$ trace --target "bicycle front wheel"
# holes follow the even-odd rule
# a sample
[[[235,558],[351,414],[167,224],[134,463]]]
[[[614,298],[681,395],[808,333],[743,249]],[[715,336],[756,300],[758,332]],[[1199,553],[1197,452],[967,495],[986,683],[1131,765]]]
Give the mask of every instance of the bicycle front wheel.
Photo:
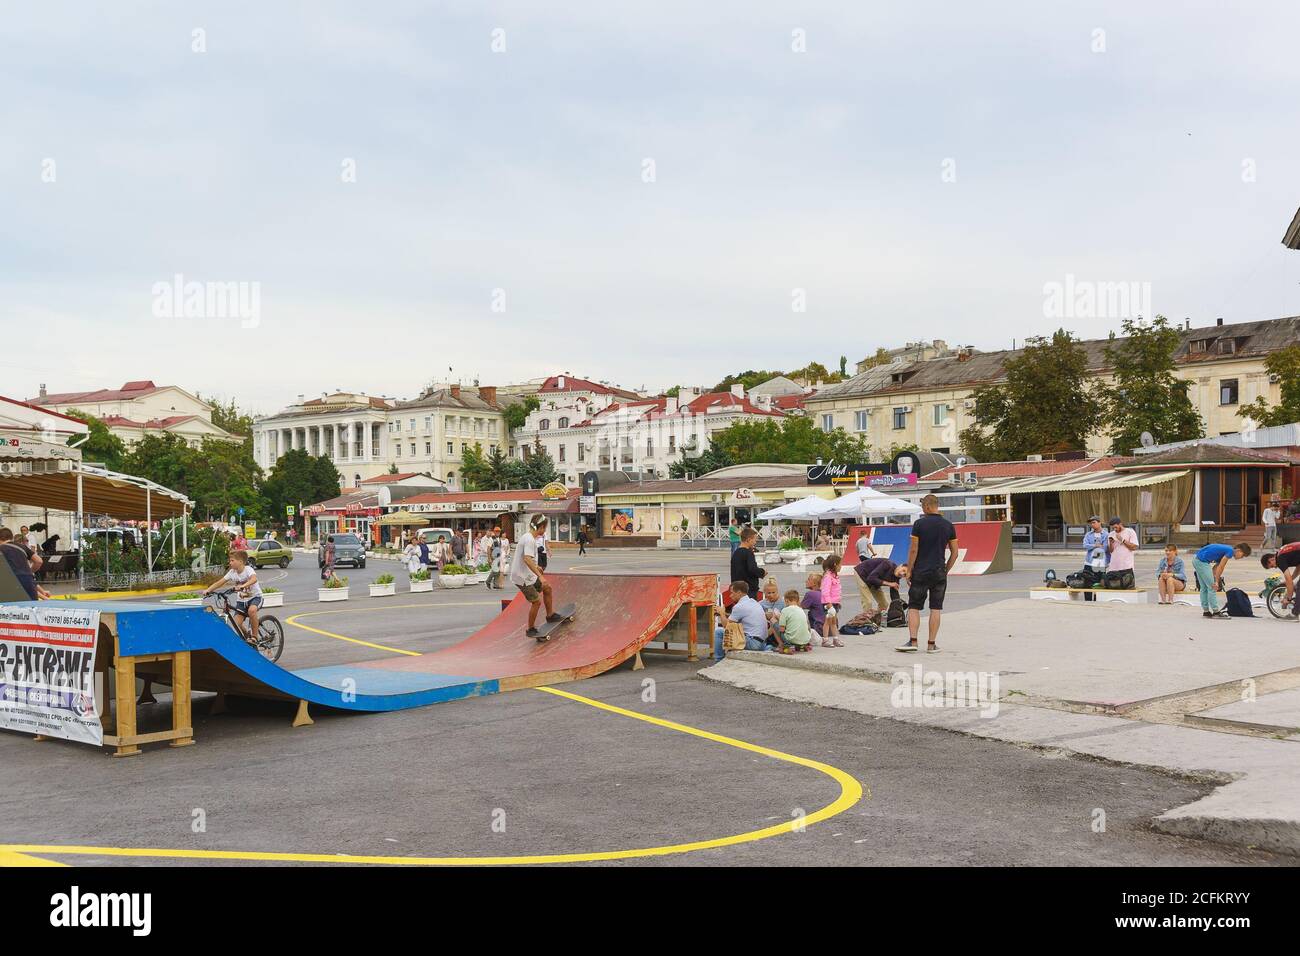
[[[259,616],[258,636],[255,646],[259,653],[269,661],[275,663],[280,657],[283,650],[283,629],[280,623],[274,616]]]

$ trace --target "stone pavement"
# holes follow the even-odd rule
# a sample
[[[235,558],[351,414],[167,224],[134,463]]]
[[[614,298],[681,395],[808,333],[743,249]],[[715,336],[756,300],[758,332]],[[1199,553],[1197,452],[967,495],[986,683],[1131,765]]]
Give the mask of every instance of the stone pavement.
[[[1158,830],[1300,855],[1300,733],[1289,732],[1300,725],[1300,625],[1270,618],[1206,620],[1193,608],[1125,605],[1063,604],[1014,599],[944,615],[939,654],[901,654],[892,648],[906,638],[906,629],[890,629],[869,637],[845,636],[846,648],[790,656],[742,651],[700,673],[708,679],[789,700],[836,708],[1045,749],[1151,768],[1223,784],[1202,800],[1163,813],[1152,822]]]

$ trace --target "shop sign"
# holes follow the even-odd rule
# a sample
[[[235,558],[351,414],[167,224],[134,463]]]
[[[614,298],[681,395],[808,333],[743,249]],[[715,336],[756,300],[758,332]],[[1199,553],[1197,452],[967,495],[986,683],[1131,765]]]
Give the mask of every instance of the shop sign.
[[[756,503],[758,499],[752,490],[745,488],[738,488],[727,500],[727,504],[733,506],[747,507]]]
[[[546,484],[541,490],[541,497],[546,500],[554,500],[563,499],[568,496],[568,488],[562,483],[557,481]]]
[[[512,502],[492,501],[477,501],[471,503],[470,510],[480,512],[495,512],[508,510],[516,504]]]
[[[596,497],[593,495],[582,495],[579,499],[579,510],[581,514],[591,514],[593,515],[597,513],[597,508]]]
[[[807,466],[807,480],[810,485],[831,485],[837,487],[887,487],[905,485],[915,485],[917,481],[916,456],[910,453],[900,453],[893,463],[830,463]]]

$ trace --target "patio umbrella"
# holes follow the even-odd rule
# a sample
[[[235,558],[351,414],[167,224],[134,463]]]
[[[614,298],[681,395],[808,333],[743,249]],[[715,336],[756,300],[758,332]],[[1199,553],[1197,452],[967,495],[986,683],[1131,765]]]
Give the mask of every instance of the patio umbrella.
[[[827,500],[816,495],[811,495],[797,501],[760,513],[757,517],[763,520],[781,520],[804,521],[819,520],[826,517],[826,513],[835,506],[836,502]]]
[[[427,523],[425,517],[417,515],[405,510],[401,510],[384,515],[374,523],[383,526],[410,525],[422,525]]]
[[[861,488],[830,503],[831,509],[817,517],[824,519],[857,519],[873,517],[907,516],[914,517],[922,514],[922,508],[904,499],[883,493],[871,488]]]

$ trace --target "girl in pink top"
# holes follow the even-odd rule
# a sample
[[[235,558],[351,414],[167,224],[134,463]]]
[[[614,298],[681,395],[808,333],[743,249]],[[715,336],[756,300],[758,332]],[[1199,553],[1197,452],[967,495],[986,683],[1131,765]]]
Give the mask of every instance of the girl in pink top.
[[[838,612],[841,606],[841,583],[839,577],[841,561],[838,556],[830,556],[824,560],[822,565],[823,571],[821,590],[821,598],[825,613],[821,642],[823,647],[842,647],[846,645],[838,639]]]

